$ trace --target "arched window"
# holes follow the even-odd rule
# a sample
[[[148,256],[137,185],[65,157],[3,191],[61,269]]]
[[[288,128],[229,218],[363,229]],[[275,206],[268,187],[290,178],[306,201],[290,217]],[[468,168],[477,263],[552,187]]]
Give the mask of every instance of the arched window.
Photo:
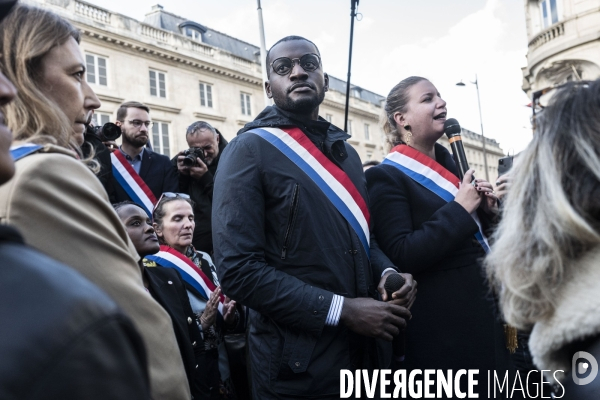
[[[183,35],[195,41],[202,42],[202,34],[206,33],[207,29],[201,25],[191,21],[187,21],[180,24],[179,27]]]
[[[184,30],[184,35],[193,39],[194,40],[198,41],[202,41],[201,32],[193,28],[189,27],[185,27]]]

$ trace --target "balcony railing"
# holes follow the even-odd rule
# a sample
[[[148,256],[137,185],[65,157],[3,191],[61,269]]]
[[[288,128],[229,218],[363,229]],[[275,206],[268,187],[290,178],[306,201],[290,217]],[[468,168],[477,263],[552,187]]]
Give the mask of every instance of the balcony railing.
[[[140,33],[144,36],[146,36],[157,40],[166,43],[170,43],[173,34],[171,32],[159,29],[143,23],[140,23],[140,28],[141,26]]]
[[[529,43],[529,49],[532,50],[537,48],[544,44],[549,42],[565,34],[564,25],[564,21],[553,25],[549,28],[542,32],[532,39]]]
[[[191,42],[191,49],[195,52],[196,52],[212,57],[214,57],[214,50],[212,47],[199,43],[193,41],[189,41]]]
[[[111,16],[110,12],[100,8],[95,7],[89,4],[76,1],[75,4],[75,12],[78,14],[92,19],[106,24],[110,24],[110,20]]]

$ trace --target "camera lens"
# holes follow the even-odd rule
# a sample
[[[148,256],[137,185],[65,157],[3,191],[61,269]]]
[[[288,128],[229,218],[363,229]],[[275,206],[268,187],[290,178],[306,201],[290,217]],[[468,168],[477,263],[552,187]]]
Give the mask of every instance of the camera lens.
[[[113,123],[107,122],[102,127],[102,136],[108,141],[113,141],[117,139],[121,136],[121,131],[120,127]]]
[[[184,159],[183,160],[183,165],[187,167],[190,167],[196,164],[196,159],[195,154],[191,153],[193,154],[186,154]]]

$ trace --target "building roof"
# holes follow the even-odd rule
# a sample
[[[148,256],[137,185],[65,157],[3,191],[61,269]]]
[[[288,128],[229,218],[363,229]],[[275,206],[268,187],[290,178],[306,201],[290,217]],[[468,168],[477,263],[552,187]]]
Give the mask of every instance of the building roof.
[[[181,27],[186,25],[195,28],[201,32],[202,42],[204,43],[229,52],[236,56],[261,65],[260,52],[259,47],[212,29],[195,21],[192,21],[164,10],[162,6],[158,4],[152,7],[152,11],[145,16],[144,23],[178,34],[182,34]],[[371,103],[379,107],[385,99],[385,97],[355,85],[351,85],[351,95]],[[345,94],[346,92],[346,81],[337,78],[329,75],[329,89]]]
[[[152,7],[152,11],[145,16],[144,23],[151,25],[158,28],[173,32],[178,34],[182,34],[181,27],[183,25],[194,27],[201,31],[202,42],[207,44],[229,52],[238,57],[260,64],[260,48],[258,47],[210,28],[195,21],[189,20],[171,13],[164,10],[162,6],[158,4]]]
[[[368,102],[372,103],[377,106],[381,106],[384,101],[385,101],[385,97],[368,90],[362,88],[358,86],[351,84],[351,96],[359,98]],[[347,82],[333,76],[329,75],[329,88],[336,91],[340,92],[344,94],[346,93]]]
[[[461,127],[462,133],[461,131],[461,135],[477,141],[482,141],[482,135]],[[499,147],[499,143],[495,140],[490,138],[485,138],[486,143],[490,143],[489,144],[494,146]]]

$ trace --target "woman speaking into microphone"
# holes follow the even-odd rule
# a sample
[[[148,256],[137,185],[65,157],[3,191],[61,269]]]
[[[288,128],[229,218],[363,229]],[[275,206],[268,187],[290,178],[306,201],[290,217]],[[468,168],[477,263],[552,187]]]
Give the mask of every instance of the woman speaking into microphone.
[[[379,245],[393,263],[404,272],[412,274],[419,283],[419,297],[412,309],[413,316],[406,329],[406,356],[403,367],[409,369],[439,369],[443,370],[480,369],[478,389],[482,392],[487,389],[485,379],[488,370],[507,370],[509,353],[504,344],[503,328],[496,313],[493,300],[489,295],[480,261],[487,254],[488,246],[484,233],[486,222],[497,213],[496,200],[491,184],[481,178],[472,180],[473,170],[468,170],[461,183],[452,154],[437,142],[443,134],[447,111],[445,102],[431,82],[422,77],[409,77],[397,84],[387,96],[385,129],[393,148],[382,164],[366,171],[374,230]],[[466,384],[466,378],[461,381],[461,387]]]

